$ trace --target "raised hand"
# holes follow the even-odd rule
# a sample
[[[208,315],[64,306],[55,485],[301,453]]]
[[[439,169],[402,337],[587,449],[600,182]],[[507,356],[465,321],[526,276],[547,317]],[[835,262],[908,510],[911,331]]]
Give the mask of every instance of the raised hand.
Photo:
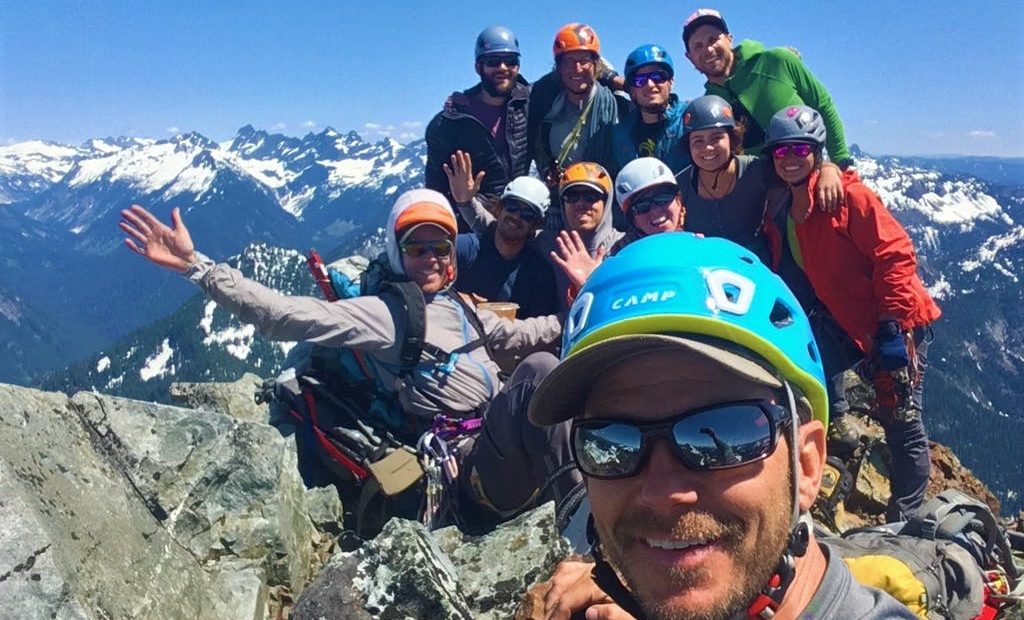
[[[556,239],[556,251],[551,251],[551,258],[565,273],[574,290],[578,290],[582,287],[586,280],[602,261],[606,252],[604,246],[599,247],[592,257],[586,246],[577,232],[562,230]]]
[[[455,202],[461,204],[468,203],[479,191],[486,172],[482,170],[474,176],[473,171],[471,154],[458,150],[450,156],[450,164],[442,164],[443,170],[448,178],[450,191]]]
[[[196,260],[194,246],[189,233],[183,222],[178,208],[173,209],[171,214],[172,228],[165,225],[140,205],[132,205],[130,209],[121,210],[122,219],[119,223],[119,228],[131,237],[124,240],[127,247],[156,265],[182,273]]]

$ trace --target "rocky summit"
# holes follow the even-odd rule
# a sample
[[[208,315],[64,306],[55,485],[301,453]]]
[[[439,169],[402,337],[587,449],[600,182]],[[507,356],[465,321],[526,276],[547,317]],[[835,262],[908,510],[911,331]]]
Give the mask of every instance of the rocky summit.
[[[295,442],[268,423],[270,412],[252,399],[262,381],[248,374],[234,383],[171,385],[171,398],[181,406],[162,405],[84,391],[71,396],[0,384],[0,616],[5,618],[277,620],[290,617],[298,620],[439,618],[456,619],[542,618],[543,584],[559,560],[570,555],[570,543],[557,531],[554,505],[541,506],[483,536],[469,536],[452,527],[430,532],[417,522],[392,518],[376,538],[364,542],[345,530],[346,515],[335,487],[306,489],[298,475]],[[854,487],[838,521],[841,528],[878,521],[888,492],[884,441],[867,422],[862,430],[866,448],[854,472]],[[950,486],[967,490],[998,509],[998,500],[943,446],[932,445],[934,471],[930,495]]]

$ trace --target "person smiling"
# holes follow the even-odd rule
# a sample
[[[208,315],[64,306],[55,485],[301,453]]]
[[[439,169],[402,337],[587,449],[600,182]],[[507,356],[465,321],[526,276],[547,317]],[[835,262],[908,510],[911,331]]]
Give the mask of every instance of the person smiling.
[[[696,69],[706,76],[705,94],[720,96],[729,101],[745,128],[743,147],[748,154],[760,155],[765,145],[765,130],[772,116],[779,110],[792,105],[806,104],[820,111],[830,136],[827,143],[828,157],[844,169],[853,163],[846,144],[842,123],[830,94],[794,51],[788,48],[767,48],[760,42],[745,39],[733,48],[733,38],[723,16],[715,9],[698,9],[685,20],[682,35],[686,55]]]
[[[774,115],[768,129],[768,146],[774,161],[773,171],[786,186],[769,193],[764,224],[771,247],[771,264],[798,296],[805,309],[813,316],[812,322],[828,375],[833,419],[832,437],[847,442],[844,414],[849,410],[841,384],[843,371],[858,366],[875,386],[876,398],[874,413],[885,431],[892,458],[890,499],[886,516],[889,522],[910,518],[921,505],[929,479],[930,467],[928,440],[923,421],[923,381],[933,323],[942,314],[918,277],[915,251],[907,233],[874,192],[867,188],[852,169],[842,175],[843,205],[832,213],[821,210],[814,198],[826,135],[825,119],[809,106],[791,106]]]
[[[688,231],[710,236],[723,237],[750,249],[764,261],[768,261],[768,244],[762,232],[762,217],[765,199],[773,178],[771,160],[743,154],[743,129],[737,122],[733,105],[717,95],[705,95],[690,102],[683,114],[684,138],[694,163],[678,175],[684,203],[688,209],[686,227]],[[821,194],[823,209],[834,209],[841,197],[840,171],[834,164],[825,163],[817,191]]]
[[[486,173],[481,189],[482,200],[489,205],[495,204],[510,179],[527,174],[530,164],[527,130],[528,105],[530,90],[525,80],[519,77],[520,53],[517,37],[504,26],[493,26],[482,30],[475,43],[475,70],[480,79],[477,85],[465,91],[452,93],[441,111],[428,124],[425,135],[428,150],[425,171],[425,185],[452,198],[443,168],[452,154],[460,150],[469,153],[476,160],[479,170]],[[464,232],[469,229],[460,221],[460,230]]]
[[[305,341],[325,346],[360,350],[382,385],[394,385],[410,428],[429,428],[437,415],[465,418],[483,417],[484,431],[474,438],[472,448],[462,453],[457,488],[462,508],[485,523],[500,520],[527,506],[568,495],[580,481],[578,475],[560,465],[569,462],[567,428],[541,429],[526,422],[526,405],[538,382],[557,361],[549,351],[556,347],[561,331],[561,319],[555,315],[521,320],[505,320],[484,309],[478,312],[451,289],[458,272],[453,248],[456,231],[455,216],[445,196],[429,189],[412,189],[399,196],[391,209],[386,230],[386,263],[396,279],[413,281],[421,294],[426,329],[420,356],[408,372],[403,370],[407,325],[405,308],[386,295],[365,295],[331,302],[310,297],[283,295],[244,277],[241,272],[196,252],[179,210],[172,211],[172,226],[167,226],[139,205],[123,211],[120,229],[128,235],[126,246],[156,265],[183,274],[213,301],[272,340]],[[525,357],[506,382],[493,355]]]
[[[749,251],[723,239],[673,232],[644,237],[601,265],[583,287],[567,319],[560,361],[539,386],[529,407],[529,420],[540,425],[571,423],[570,440],[574,460],[583,475],[590,503],[594,563],[567,561],[558,567],[543,601],[547,620],[575,617],[618,619],[632,618],[726,620],[734,618],[835,620],[913,618],[911,612],[882,591],[857,584],[841,559],[815,538],[809,513],[822,479],[828,409],[824,377],[809,324],[793,294]]]

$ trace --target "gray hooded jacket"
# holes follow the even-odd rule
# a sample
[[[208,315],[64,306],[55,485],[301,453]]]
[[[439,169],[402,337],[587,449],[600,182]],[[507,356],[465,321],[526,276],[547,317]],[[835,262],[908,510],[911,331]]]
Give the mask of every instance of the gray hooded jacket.
[[[200,255],[185,275],[211,299],[243,321],[253,324],[260,333],[273,340],[309,342],[330,347],[344,347],[364,351],[385,384],[395,385],[405,413],[431,419],[438,413],[461,415],[480,412],[502,387],[498,366],[482,343],[458,356],[450,372],[440,372],[448,359],[438,360],[423,352],[419,365],[407,384],[399,381],[401,343],[404,339],[404,310],[390,306],[386,299],[378,296],[364,296],[331,302],[311,297],[286,296],[246,278],[237,270]],[[522,357],[536,350],[553,350],[561,338],[561,321],[556,315],[509,322],[488,311],[480,311],[479,315],[488,343],[494,352]],[[467,320],[463,307],[446,293],[426,296],[426,342],[444,351],[453,351],[478,339],[471,321]],[[410,206],[399,199],[392,211],[387,241],[389,260],[401,266],[393,225],[401,210]]]

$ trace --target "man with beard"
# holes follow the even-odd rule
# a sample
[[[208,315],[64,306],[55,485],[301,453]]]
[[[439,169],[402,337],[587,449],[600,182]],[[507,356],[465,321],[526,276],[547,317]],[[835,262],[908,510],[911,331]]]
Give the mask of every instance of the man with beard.
[[[507,27],[493,26],[481,32],[475,44],[476,62],[474,66],[481,82],[468,90],[452,93],[441,112],[430,121],[425,134],[428,150],[425,172],[425,186],[445,194],[450,200],[448,181],[442,167],[453,153],[460,150],[470,154],[483,175],[481,198],[487,206],[494,206],[509,180],[529,173],[530,157],[527,141],[527,122],[529,87],[519,75],[520,55],[517,38]],[[465,233],[468,229],[460,217],[460,230]]]
[[[530,108],[541,116],[537,135],[533,137],[533,156],[538,169],[553,190],[557,186],[562,172],[575,162],[594,162],[606,169],[613,167],[612,148],[612,129],[629,111],[629,102],[623,97],[617,96],[597,80],[600,63],[600,42],[595,31],[590,26],[579,23],[571,23],[560,29],[556,35],[553,47],[555,66],[561,85],[561,90],[547,109]],[[548,221],[548,228],[556,230],[562,227],[555,217]]]
[[[852,164],[841,120],[829,93],[792,49],[784,48],[766,48],[762,43],[746,39],[733,48],[733,38],[722,15],[714,9],[698,9],[685,20],[682,35],[686,55],[696,69],[707,77],[705,94],[720,96],[731,104],[738,120],[745,124],[744,151],[751,155],[760,155],[765,143],[765,132],[773,115],[786,107],[804,104],[818,110],[825,121],[828,132],[827,150],[829,159],[844,169]]]
[[[549,191],[541,180],[527,176],[512,179],[502,194],[497,219],[489,224],[483,233],[461,233],[456,240],[456,251],[460,272],[456,284],[457,290],[487,301],[509,301],[518,304],[518,319],[550,315],[558,312],[553,269],[546,259],[538,253],[530,242],[538,229],[550,204]]]
[[[689,152],[681,143],[683,128],[681,119],[683,107],[678,98],[672,91],[674,80],[674,66],[671,57],[663,47],[656,45],[643,45],[631,52],[624,67],[627,88],[635,108],[613,131],[613,149],[615,168],[612,172],[614,177],[629,162],[640,157],[654,157],[667,164],[673,173],[678,173],[691,163]]]
[[[910,611],[883,592],[858,584],[838,555],[815,539],[809,514],[822,479],[828,406],[824,375],[808,320],[793,294],[753,254],[730,241],[681,233],[654,234],[635,242],[598,268],[583,287],[566,319],[560,363],[542,381],[530,402],[529,419],[537,425],[555,425],[571,420],[570,449],[587,486],[596,563],[569,562],[559,566],[545,600],[547,618],[564,620],[585,609],[587,618],[725,619],[736,618],[785,619],[914,618]]]

